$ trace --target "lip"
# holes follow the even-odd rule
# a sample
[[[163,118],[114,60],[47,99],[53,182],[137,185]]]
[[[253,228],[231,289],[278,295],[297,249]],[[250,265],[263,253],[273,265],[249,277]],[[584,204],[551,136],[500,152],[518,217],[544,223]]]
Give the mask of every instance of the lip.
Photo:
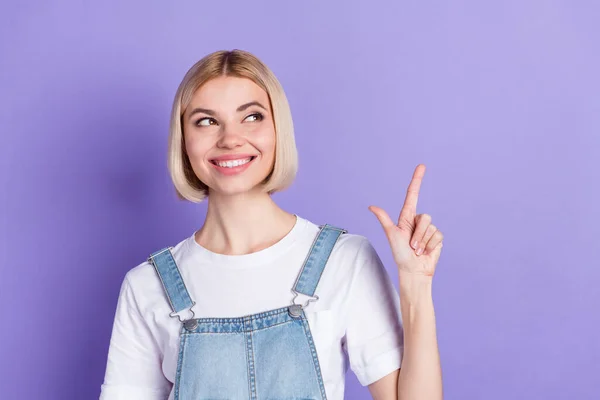
[[[223,156],[219,158],[211,160],[211,164],[220,174],[228,176],[240,174],[244,171],[256,160],[257,156],[249,155],[245,158],[244,155],[235,155],[234,157],[228,156]],[[234,159],[242,159],[252,157],[250,161],[242,165],[230,168],[226,167],[222,167],[212,162],[213,160],[224,161]]]
[[[241,159],[245,159],[251,157],[255,157],[257,156],[253,154],[249,154],[244,153],[240,154],[231,154],[225,155],[210,159],[211,163],[213,161],[225,161]]]

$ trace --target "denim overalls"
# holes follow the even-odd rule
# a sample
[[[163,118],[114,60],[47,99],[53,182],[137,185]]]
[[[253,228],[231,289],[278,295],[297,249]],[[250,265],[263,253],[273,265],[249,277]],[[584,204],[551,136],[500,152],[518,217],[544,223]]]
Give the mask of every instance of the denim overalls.
[[[171,247],[152,253],[148,260],[154,267],[162,283],[173,311],[170,316],[177,316],[181,322],[180,341],[174,389],[174,400],[212,400],[216,399],[239,400],[243,399],[274,400],[327,400],[317,354],[307,319],[303,309],[309,302],[319,300],[314,294],[327,261],[337,240],[346,230],[326,224],[321,226],[293,287],[291,305],[243,317],[229,318],[194,318],[192,307],[196,304],[191,299],[171,252]],[[179,313],[185,310],[191,311],[191,318],[183,319]],[[297,300],[298,296],[309,299],[303,304]]]

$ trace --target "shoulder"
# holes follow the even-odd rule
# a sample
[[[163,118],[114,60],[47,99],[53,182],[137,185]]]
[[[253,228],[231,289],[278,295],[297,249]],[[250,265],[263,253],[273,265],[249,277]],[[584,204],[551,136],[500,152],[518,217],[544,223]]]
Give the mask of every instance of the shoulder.
[[[332,250],[331,257],[335,259],[341,259],[346,262],[361,263],[369,259],[378,258],[376,251],[370,240],[365,236],[360,234],[347,231],[340,235]],[[305,231],[313,238],[319,232],[319,225],[307,220],[306,220],[310,228]],[[346,229],[343,225],[329,224],[334,228],[345,230]]]
[[[128,285],[136,298],[146,300],[152,295],[162,297],[162,290],[161,282],[153,265],[147,259],[141,262],[126,272],[124,279],[124,284]],[[167,247],[172,247],[171,252],[176,262],[179,263],[184,256],[187,249],[189,238],[185,238],[173,246],[164,246]],[[160,249],[157,248],[148,253],[148,258],[151,253]]]
[[[347,231],[340,235],[332,250],[328,261],[326,270],[331,274],[338,275],[338,280],[341,273],[348,279],[353,280],[361,269],[366,266],[367,268],[380,265],[381,261],[371,241],[364,235]],[[319,225],[309,221],[311,228],[306,231],[311,233],[311,242],[319,230]],[[347,229],[343,225],[329,224],[333,227],[339,229]]]
[[[369,239],[364,235],[347,232],[341,235],[336,244],[334,248],[335,251],[346,253],[348,255],[352,254],[358,257],[363,256],[367,253],[369,253],[373,247]]]
[[[360,264],[371,259],[378,257],[374,247],[369,239],[365,236],[361,234],[349,232],[341,234],[332,251],[332,256],[335,254],[347,260],[352,259],[356,263]],[[340,229],[344,227],[336,227]]]

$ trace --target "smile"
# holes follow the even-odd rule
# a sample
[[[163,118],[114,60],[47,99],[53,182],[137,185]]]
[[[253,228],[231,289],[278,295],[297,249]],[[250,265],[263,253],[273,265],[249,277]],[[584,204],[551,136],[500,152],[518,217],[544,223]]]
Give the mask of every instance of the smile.
[[[258,156],[250,156],[250,157],[238,159],[218,161],[219,160],[209,160],[214,167],[221,175],[230,176],[241,174],[243,172],[248,168],[257,157]]]
[[[227,168],[234,168],[243,165],[247,164],[255,158],[257,158],[254,156],[243,159],[221,161],[211,160],[211,163],[220,167]]]

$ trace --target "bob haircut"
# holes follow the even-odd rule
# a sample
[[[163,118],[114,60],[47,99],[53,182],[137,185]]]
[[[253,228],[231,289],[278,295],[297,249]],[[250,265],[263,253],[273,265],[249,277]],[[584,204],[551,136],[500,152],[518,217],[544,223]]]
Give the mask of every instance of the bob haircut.
[[[283,88],[271,70],[255,56],[248,52],[236,49],[231,51],[220,50],[207,55],[194,64],[185,75],[177,90],[172,108],[170,121],[168,155],[168,168],[179,199],[199,203],[208,196],[208,187],[197,177],[192,168],[185,146],[182,117],[196,91],[205,83],[214,78],[228,76],[250,79],[268,93],[276,135],[276,143],[274,164],[270,172],[261,184],[263,190],[270,194],[288,188],[295,179],[298,166],[298,156],[295,141],[291,111]]]

